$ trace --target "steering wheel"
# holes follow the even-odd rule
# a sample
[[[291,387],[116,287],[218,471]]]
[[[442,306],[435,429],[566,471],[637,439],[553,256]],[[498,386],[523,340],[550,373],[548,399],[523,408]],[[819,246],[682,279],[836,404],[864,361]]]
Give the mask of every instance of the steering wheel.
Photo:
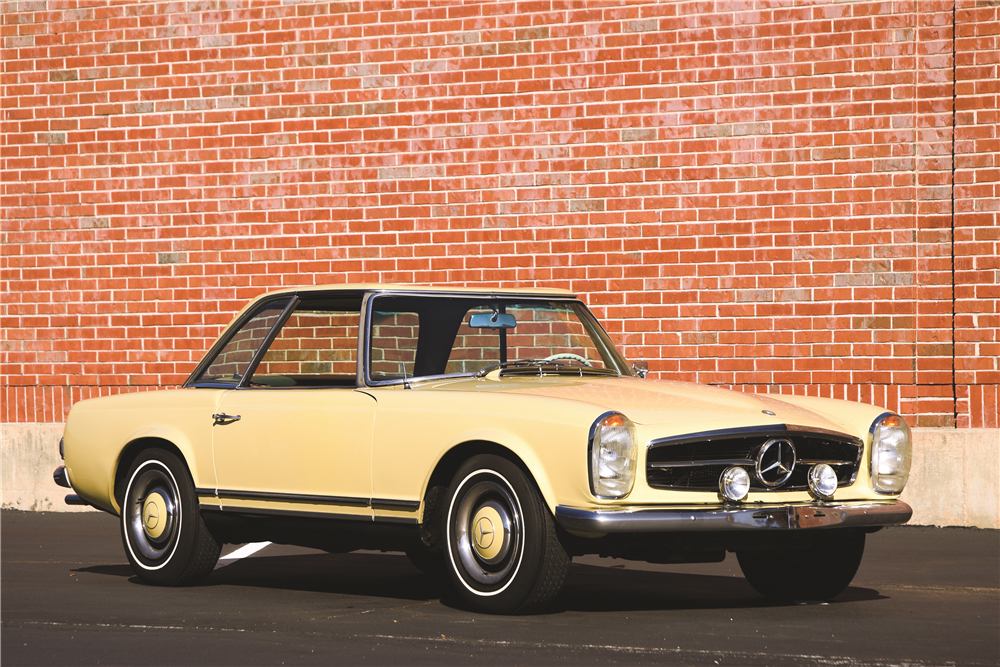
[[[564,360],[572,360],[581,362],[588,367],[592,367],[592,363],[582,356],[574,353],[560,353],[543,358],[547,361]]]

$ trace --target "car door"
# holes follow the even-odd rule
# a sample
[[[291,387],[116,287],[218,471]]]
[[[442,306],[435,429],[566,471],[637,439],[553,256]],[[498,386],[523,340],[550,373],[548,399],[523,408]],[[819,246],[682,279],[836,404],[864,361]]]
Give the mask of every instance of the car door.
[[[357,345],[360,299],[310,297],[300,299],[277,333],[272,333],[245,381],[222,398],[212,436],[220,503],[225,507],[264,510],[275,512],[316,512],[371,517],[371,446],[376,400],[356,389]]]

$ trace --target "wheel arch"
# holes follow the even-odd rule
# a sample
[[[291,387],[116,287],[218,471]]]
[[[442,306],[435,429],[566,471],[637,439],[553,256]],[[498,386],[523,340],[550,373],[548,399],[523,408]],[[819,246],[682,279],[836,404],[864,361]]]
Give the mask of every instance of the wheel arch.
[[[427,503],[435,487],[448,488],[455,474],[464,462],[475,456],[483,454],[491,454],[507,459],[521,468],[538,490],[550,512],[553,512],[556,504],[552,487],[541,461],[525,446],[513,447],[502,444],[493,439],[470,439],[456,444],[445,451],[435,464],[424,486],[421,498],[423,513],[426,517],[428,510]]]
[[[127,478],[128,472],[136,458],[145,450],[153,448],[159,448],[170,452],[178,457],[192,479],[192,484],[196,486],[192,472],[189,457],[172,441],[159,436],[143,436],[132,440],[123,448],[116,463],[112,481],[111,495],[116,511],[120,514],[122,500],[128,480]]]

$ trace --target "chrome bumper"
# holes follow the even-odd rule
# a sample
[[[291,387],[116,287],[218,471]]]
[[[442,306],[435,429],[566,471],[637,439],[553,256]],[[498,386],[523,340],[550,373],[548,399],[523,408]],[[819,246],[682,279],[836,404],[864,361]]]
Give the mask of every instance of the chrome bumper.
[[[672,507],[668,508],[620,507],[596,510],[556,506],[556,521],[567,530],[592,533],[684,532],[697,531],[752,531],[879,527],[906,523],[912,517],[912,508],[902,501],[862,501],[856,502],[821,504],[731,506],[706,507],[702,506]]]

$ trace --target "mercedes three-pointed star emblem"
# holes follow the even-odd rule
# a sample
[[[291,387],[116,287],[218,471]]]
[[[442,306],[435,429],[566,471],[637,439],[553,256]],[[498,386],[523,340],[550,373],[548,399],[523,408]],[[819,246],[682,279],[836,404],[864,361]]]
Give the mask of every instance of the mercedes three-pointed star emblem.
[[[480,548],[487,549],[492,545],[494,537],[494,528],[492,523],[486,517],[482,517],[477,524],[475,530],[475,539]]]
[[[796,452],[793,443],[789,440],[782,438],[774,438],[764,443],[758,452],[755,469],[757,478],[767,487],[776,487],[786,482],[792,474],[796,460]]]

